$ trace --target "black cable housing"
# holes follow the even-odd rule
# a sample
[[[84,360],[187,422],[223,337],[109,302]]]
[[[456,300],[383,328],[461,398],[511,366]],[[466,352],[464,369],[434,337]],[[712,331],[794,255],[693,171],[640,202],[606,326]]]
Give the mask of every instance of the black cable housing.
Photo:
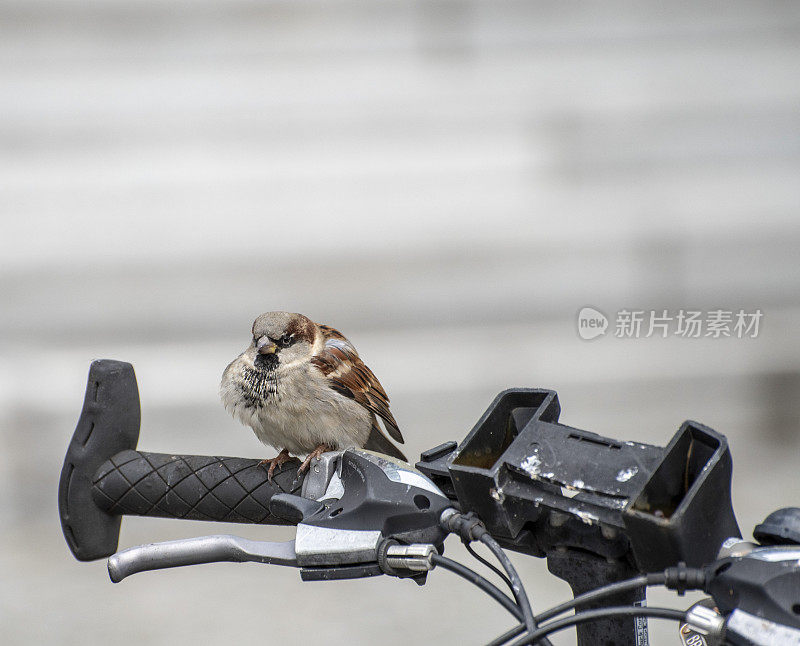
[[[688,590],[702,589],[705,584],[706,572],[700,568],[688,568],[683,564],[669,568],[662,572],[650,573],[603,586],[585,593],[536,615],[537,625],[572,609],[601,599],[644,586],[649,587],[663,585],[670,589],[674,589],[681,595]],[[487,646],[501,646],[507,642],[525,631],[525,626],[520,624],[489,643]]]
[[[525,627],[528,632],[534,631],[537,627],[530,602],[521,579],[509,558],[498,543],[489,533],[478,517],[474,513],[462,514],[454,510],[447,516],[443,515],[442,526],[448,531],[459,535],[465,543],[477,540],[485,544],[498,560],[512,583],[511,588],[518,606],[522,610]],[[554,646],[545,636],[540,641],[541,646]]]
[[[521,622],[524,618],[521,610],[511,599],[492,583],[473,570],[456,561],[440,555],[434,554],[431,559],[435,566],[439,566],[452,572],[472,583],[491,596],[497,601],[516,618]]]
[[[512,582],[512,590],[517,601],[517,605],[521,608],[525,620],[524,622],[528,631],[534,630],[537,626],[528,597],[521,579],[515,569],[509,558],[505,553],[497,542],[484,530],[480,535],[478,540],[486,545],[498,559]],[[552,646],[547,640],[544,646]]]
[[[513,585],[508,577],[498,568],[482,556],[473,548],[469,542],[465,542],[464,545],[466,549],[473,557],[495,573],[499,577],[500,577],[513,593]]]
[[[680,621],[685,621],[685,611],[667,608],[641,606],[616,606],[612,607],[600,608],[582,611],[570,617],[554,621],[527,634],[511,646],[522,646],[542,641],[548,635],[578,624],[597,620],[625,616],[642,616]]]

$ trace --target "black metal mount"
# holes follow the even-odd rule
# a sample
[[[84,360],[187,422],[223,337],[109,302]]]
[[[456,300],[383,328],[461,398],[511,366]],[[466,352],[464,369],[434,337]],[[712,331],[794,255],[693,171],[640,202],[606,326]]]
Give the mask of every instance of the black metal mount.
[[[696,422],[686,420],[666,447],[616,440],[559,423],[560,407],[556,392],[542,389],[512,389],[500,393],[462,443],[449,442],[424,453],[416,466],[465,510],[477,513],[493,536],[506,548],[548,559],[550,572],[570,583],[575,595],[603,583],[623,579],[640,572],[658,571],[681,562],[697,567],[714,560],[723,540],[741,535],[732,509],[730,493],[732,463],[726,437]],[[629,618],[589,623],[579,629],[579,644],[607,644],[608,635],[627,635],[632,644],[643,627]],[[644,600],[643,589],[625,602]]]

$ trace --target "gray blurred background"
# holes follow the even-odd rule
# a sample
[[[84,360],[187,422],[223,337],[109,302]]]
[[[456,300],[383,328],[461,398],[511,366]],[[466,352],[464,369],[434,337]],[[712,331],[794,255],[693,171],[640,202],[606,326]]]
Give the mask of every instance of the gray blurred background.
[[[296,643],[321,639],[330,644],[482,643],[512,625],[499,607],[447,572],[435,572],[425,588],[388,578],[332,584],[302,584],[294,570],[227,564],[141,575],[114,587],[102,563],[80,564],[71,558],[57,525],[56,484],[64,453],[80,409],[89,361],[100,356],[128,360],[137,368],[142,400],[141,446],[147,450],[265,457],[272,454],[224,412],[216,396],[222,368],[248,343],[251,319],[270,308],[299,311],[344,330],[387,388],[411,456],[442,441],[463,438],[499,389],[517,385],[555,388],[561,397],[563,422],[610,436],[665,444],[684,419],[695,418],[728,435],[734,448],[734,505],[745,535],[773,508],[799,504],[800,351],[796,338],[800,315],[800,6],[797,2],[697,3],[424,2],[97,0],[5,0],[0,6],[0,407],[0,565],[0,620],[5,644],[93,644]],[[574,317],[587,304],[612,315],[619,309],[763,309],[760,335],[754,339],[579,339]],[[230,531],[255,538],[286,539],[288,530],[133,519],[124,522],[120,545]],[[539,609],[568,598],[568,589],[533,558],[516,558]],[[654,644],[678,644],[674,627],[652,621]],[[655,594],[650,603],[689,601]]]

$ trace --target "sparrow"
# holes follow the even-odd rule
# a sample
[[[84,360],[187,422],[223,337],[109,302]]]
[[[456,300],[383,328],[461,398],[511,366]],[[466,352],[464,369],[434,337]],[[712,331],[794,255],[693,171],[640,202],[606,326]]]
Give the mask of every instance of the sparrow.
[[[270,481],[276,467],[292,459],[290,454],[307,455],[297,473],[306,472],[312,459],[327,451],[356,447],[372,450],[406,461],[405,456],[380,429],[379,417],[388,436],[400,443],[405,442],[389,407],[389,398],[374,373],[364,364],[355,348],[345,336],[330,326],[315,323],[302,314],[277,311],[260,314],[252,324],[252,339],[248,347],[225,368],[220,385],[220,396],[223,404],[236,420],[252,428],[260,442],[281,450],[276,457],[261,461],[267,467]]]

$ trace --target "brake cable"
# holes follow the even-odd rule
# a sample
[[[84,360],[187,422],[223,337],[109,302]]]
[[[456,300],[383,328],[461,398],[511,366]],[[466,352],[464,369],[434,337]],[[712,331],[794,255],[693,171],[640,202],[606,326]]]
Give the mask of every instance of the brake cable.
[[[577,596],[573,599],[553,607],[535,616],[537,625],[570,610],[604,598],[639,588],[643,586],[650,587],[663,585],[670,589],[676,590],[680,596],[687,590],[702,589],[706,576],[705,571],[699,568],[690,568],[682,565],[666,569],[662,572],[649,573],[621,581],[605,585]],[[524,624],[519,624],[491,642],[486,646],[501,646],[510,640],[526,631]]]

